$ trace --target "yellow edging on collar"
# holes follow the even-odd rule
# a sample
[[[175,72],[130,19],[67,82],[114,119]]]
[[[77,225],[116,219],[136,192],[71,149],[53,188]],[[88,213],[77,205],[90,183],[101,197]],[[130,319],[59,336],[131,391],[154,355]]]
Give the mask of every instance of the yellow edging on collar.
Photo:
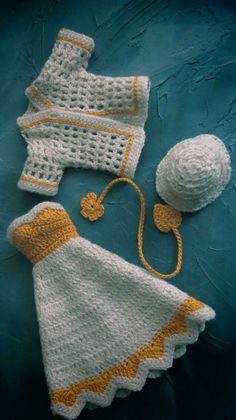
[[[33,96],[40,102],[45,105],[48,109],[53,107],[51,103],[44,97],[34,85],[31,85],[29,88],[30,91]]]

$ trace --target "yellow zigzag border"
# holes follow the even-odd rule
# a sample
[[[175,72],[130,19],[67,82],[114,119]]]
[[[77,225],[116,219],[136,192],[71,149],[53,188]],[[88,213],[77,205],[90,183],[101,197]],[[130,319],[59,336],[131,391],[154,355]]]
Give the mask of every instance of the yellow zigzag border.
[[[50,394],[51,401],[55,403],[62,403],[66,406],[73,406],[75,403],[78,395],[83,392],[90,391],[101,394],[105,391],[110,382],[113,377],[133,378],[137,373],[141,361],[145,359],[158,359],[165,353],[165,339],[173,335],[187,333],[186,316],[204,307],[203,303],[189,296],[170,320],[157,334],[148,344],[144,346],[131,356],[125,361],[113,367],[106,370],[100,374],[82,381],[67,388],[51,391]]]

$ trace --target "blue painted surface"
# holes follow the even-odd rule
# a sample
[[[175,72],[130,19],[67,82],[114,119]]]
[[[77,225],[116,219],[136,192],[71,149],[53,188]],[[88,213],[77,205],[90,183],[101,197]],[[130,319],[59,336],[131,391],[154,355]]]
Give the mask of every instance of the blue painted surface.
[[[27,211],[45,197],[17,190],[16,183],[26,158],[26,147],[16,127],[16,118],[25,112],[27,104],[23,91],[37,75],[50,53],[58,31],[62,26],[94,37],[96,48],[89,65],[89,71],[99,74],[116,76],[137,74],[150,76],[152,85],[148,119],[146,125],[146,142],[136,174],[136,181],[143,191],[147,200],[148,217],[144,236],[145,252],[151,264],[163,272],[172,270],[176,254],[176,246],[173,237],[156,232],[152,222],[152,206],[158,200],[154,183],[156,165],[171,147],[181,140],[202,133],[213,133],[223,139],[231,155],[233,170],[236,163],[236,9],[233,1],[126,1],[52,1],[35,2],[21,1],[2,3],[0,22],[0,81],[1,106],[0,111],[0,180],[1,202],[0,227],[1,231],[0,302],[0,394],[1,418],[5,420],[52,420],[44,377],[33,292],[32,267],[5,239],[6,228],[13,219]],[[220,198],[204,210],[192,215],[186,215],[181,229],[184,243],[184,257],[182,273],[172,283],[212,306],[217,314],[216,320],[210,323],[198,342],[160,379],[148,381],[143,391],[123,400],[115,401],[110,408],[82,413],[81,419],[111,420],[180,419],[232,420],[236,418],[235,396],[236,392],[235,364],[236,335],[235,328],[236,304],[236,247],[235,232],[236,190],[235,170],[231,181]],[[106,199],[106,216],[94,225],[79,216],[79,201],[89,190],[100,192],[112,176],[104,173],[69,169],[64,176],[56,200],[63,204],[73,219],[81,235],[139,265],[136,246],[136,233],[139,210],[139,204],[136,196],[129,186],[119,186]]]

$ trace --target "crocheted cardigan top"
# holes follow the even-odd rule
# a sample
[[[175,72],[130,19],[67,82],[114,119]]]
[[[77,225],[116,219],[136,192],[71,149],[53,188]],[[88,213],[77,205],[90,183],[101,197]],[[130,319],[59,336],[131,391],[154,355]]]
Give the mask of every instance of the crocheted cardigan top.
[[[55,195],[65,167],[69,166],[103,170],[107,170],[117,175],[133,178],[145,139],[144,124],[146,120],[150,85],[148,77],[143,76],[125,77],[110,77],[91,74],[86,71],[87,64],[94,46],[93,40],[89,37],[63,28],[59,33],[55,45],[51,54],[36,80],[26,90],[26,94],[29,100],[29,107],[25,115],[17,119],[22,134],[28,144],[28,157],[18,184],[20,188],[48,195]]]

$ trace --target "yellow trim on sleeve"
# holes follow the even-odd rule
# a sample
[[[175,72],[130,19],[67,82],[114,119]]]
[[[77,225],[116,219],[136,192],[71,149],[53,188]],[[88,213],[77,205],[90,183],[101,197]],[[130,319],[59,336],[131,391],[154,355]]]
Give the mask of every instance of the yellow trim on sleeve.
[[[63,35],[59,35],[57,38],[57,40],[67,42],[86,50],[90,53],[92,50],[91,48],[77,40],[75,40],[71,38],[67,37]]]
[[[21,180],[25,182],[36,184],[41,186],[45,186],[51,188],[57,188],[58,186],[58,184],[54,182],[47,181],[34,178],[29,177],[24,175],[21,175],[20,180]]]

